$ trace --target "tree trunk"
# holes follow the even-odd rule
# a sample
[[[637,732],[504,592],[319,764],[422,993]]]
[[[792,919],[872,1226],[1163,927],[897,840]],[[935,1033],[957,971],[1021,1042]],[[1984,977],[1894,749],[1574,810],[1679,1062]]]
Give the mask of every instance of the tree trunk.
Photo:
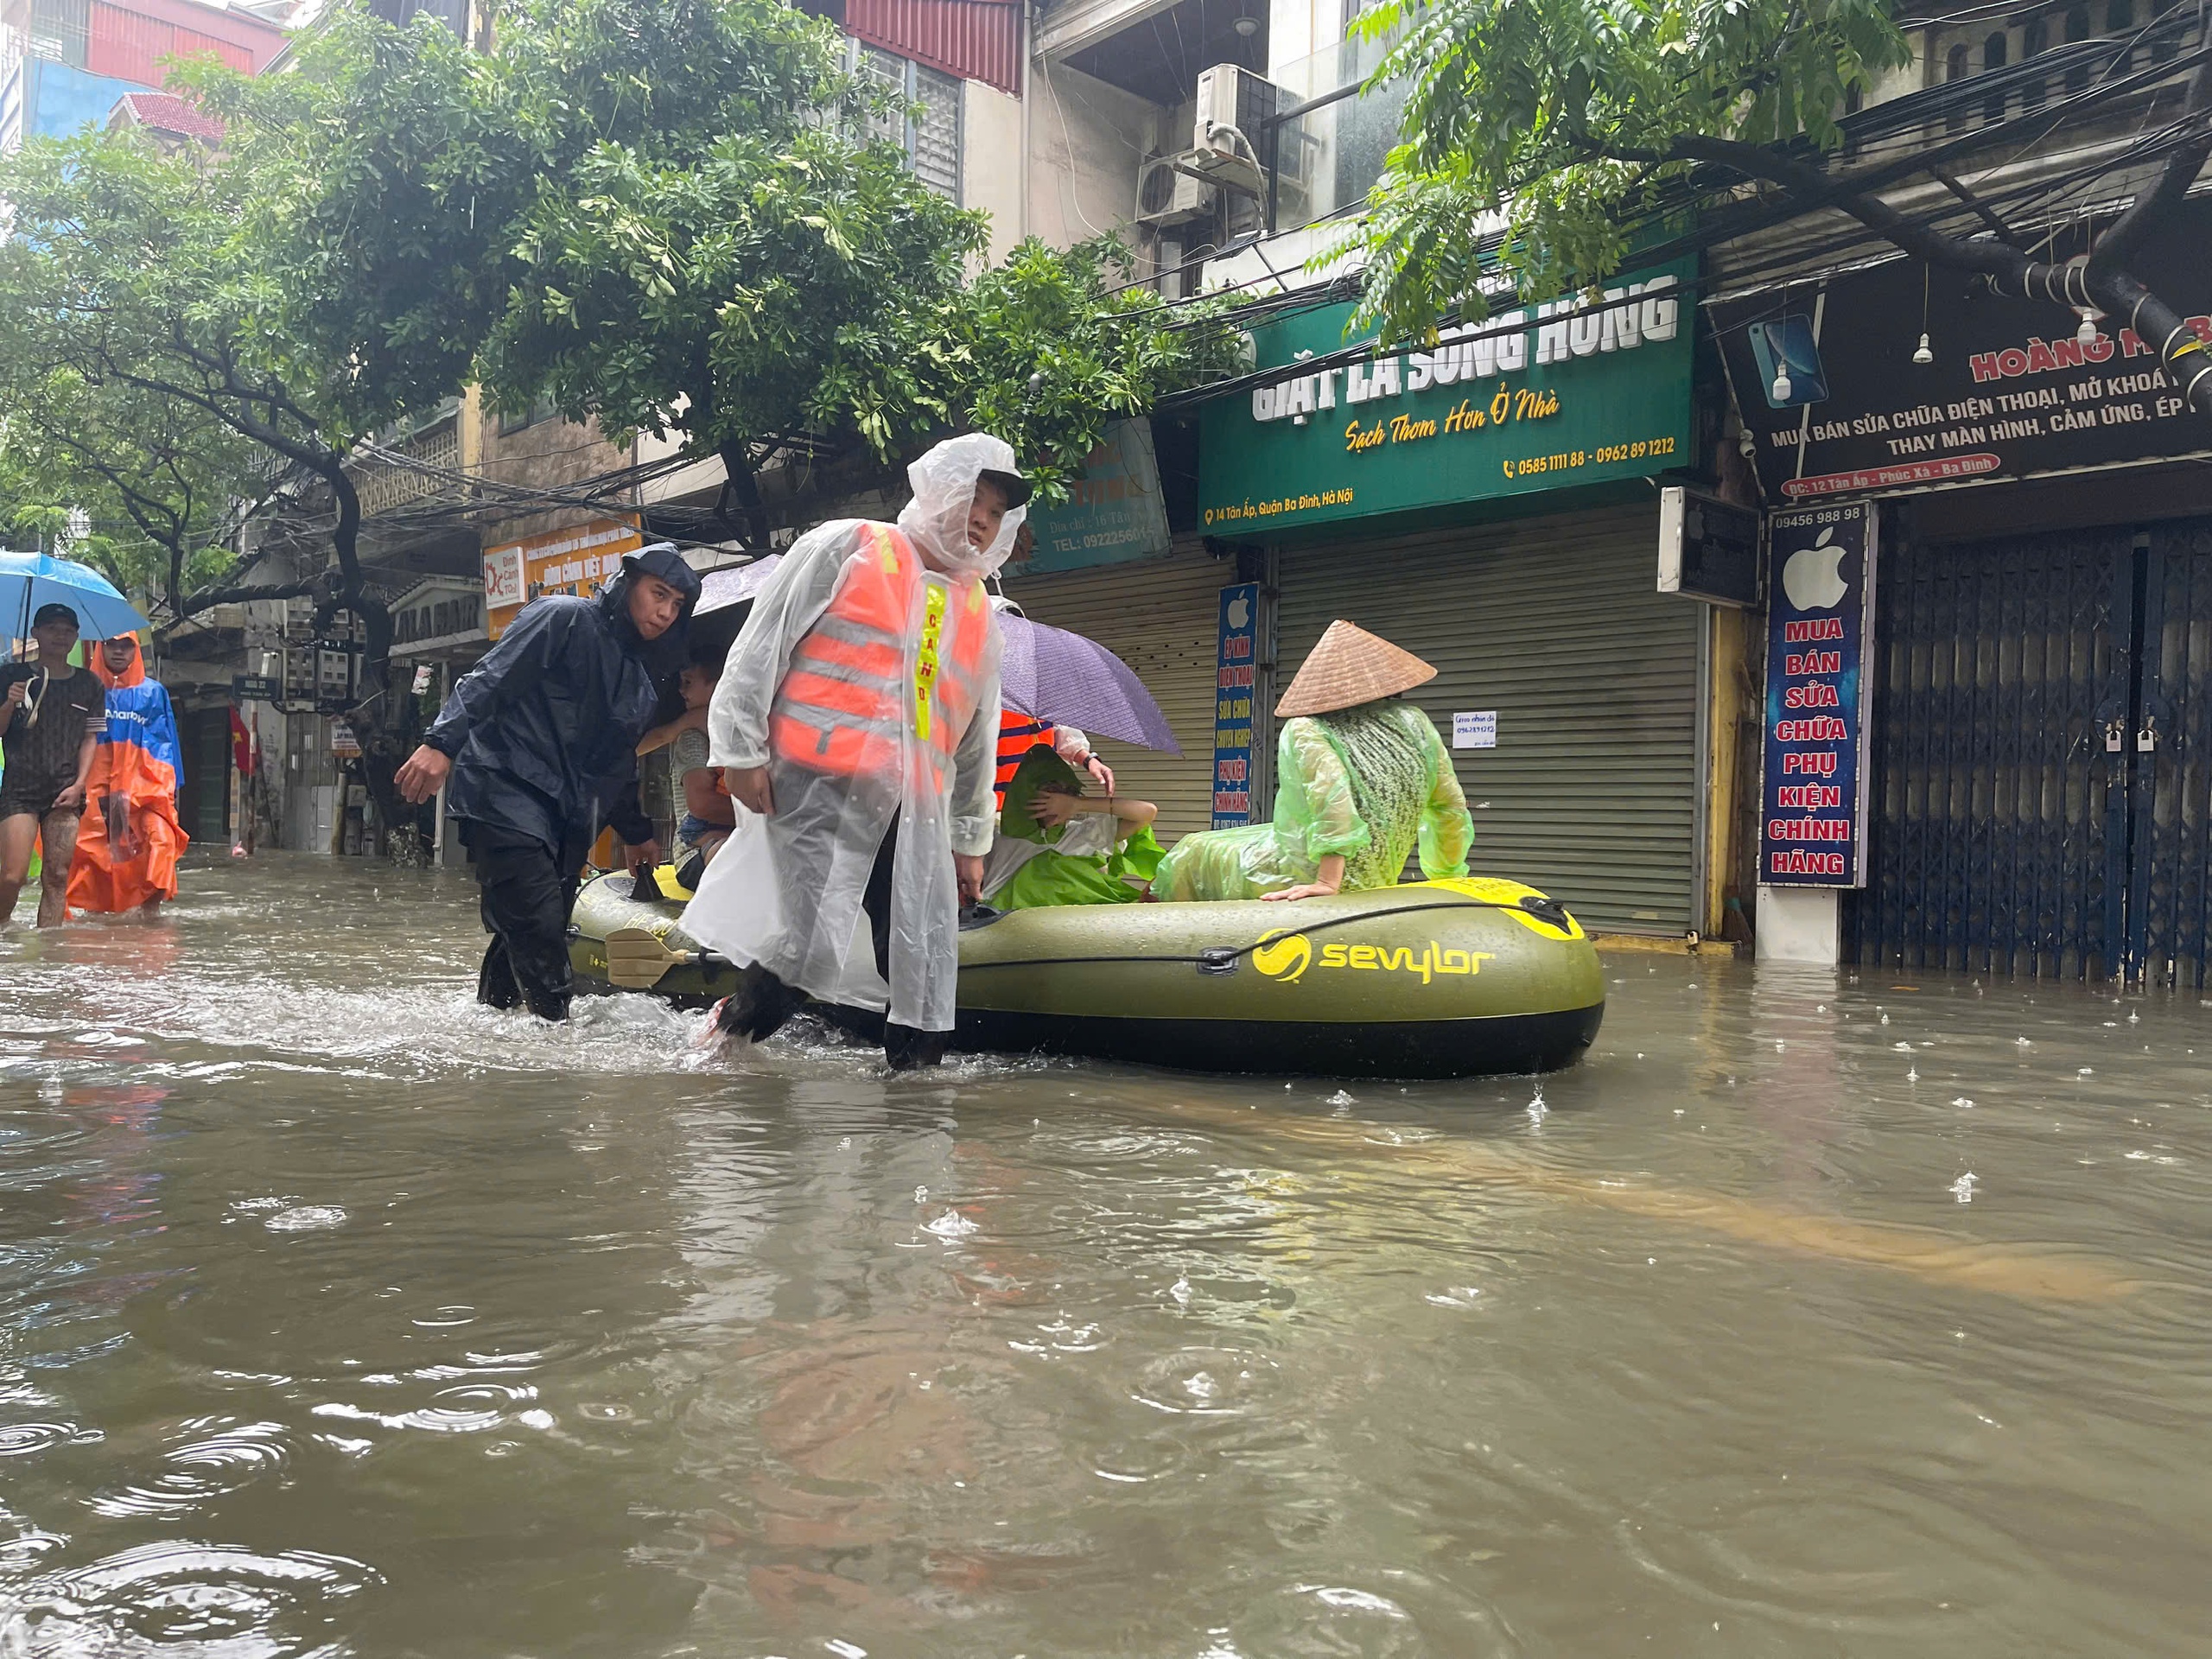
[[[390,657],[394,631],[391,613],[382,600],[368,589],[357,555],[362,514],[357,492],[339,456],[321,474],[331,488],[337,512],[331,537],[340,579],[327,607],[349,611],[361,621],[364,637],[361,675],[347,714],[361,750],[360,770],[385,837],[385,847],[412,862],[420,851],[415,828],[417,809],[401,799],[394,777],[404,758],[396,730],[400,723],[397,693],[391,683]],[[395,842],[395,831],[404,831],[404,842]]]

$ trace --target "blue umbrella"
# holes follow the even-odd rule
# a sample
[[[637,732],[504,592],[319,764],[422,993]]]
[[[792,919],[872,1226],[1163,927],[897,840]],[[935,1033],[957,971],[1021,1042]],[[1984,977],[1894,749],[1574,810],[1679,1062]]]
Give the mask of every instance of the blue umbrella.
[[[69,606],[78,615],[83,638],[99,639],[148,627],[146,620],[110,582],[87,565],[44,554],[0,550],[0,617],[20,623],[12,629],[16,638],[28,638],[36,610],[55,601]]]

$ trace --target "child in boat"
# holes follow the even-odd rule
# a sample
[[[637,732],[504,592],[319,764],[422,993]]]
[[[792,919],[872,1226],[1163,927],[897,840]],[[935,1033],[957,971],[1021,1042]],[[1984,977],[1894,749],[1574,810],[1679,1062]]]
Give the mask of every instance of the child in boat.
[[[671,793],[680,810],[672,861],[684,887],[695,887],[706,865],[726,840],[735,824],[734,804],[722,783],[720,770],[709,763],[708,709],[723,666],[721,654],[696,658],[682,670],[678,685],[685,709],[677,718],[652,729],[638,743],[639,759],[664,751]]]
[[[1074,762],[1090,754],[1087,737],[1073,728],[1059,727],[1052,747],[1036,744],[1027,753],[1007,785],[998,832],[985,862],[982,901],[999,911],[1058,906],[1135,902],[1147,894],[1130,880],[1148,884],[1163,855],[1149,827],[1158,813],[1154,804],[1114,794],[1087,796]]]

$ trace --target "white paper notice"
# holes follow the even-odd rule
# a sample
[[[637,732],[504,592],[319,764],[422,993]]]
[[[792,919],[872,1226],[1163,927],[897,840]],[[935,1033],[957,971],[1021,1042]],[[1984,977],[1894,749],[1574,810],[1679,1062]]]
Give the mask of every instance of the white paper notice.
[[[1496,748],[1497,742],[1497,714],[1493,711],[1457,711],[1452,715],[1452,747],[1455,749]]]

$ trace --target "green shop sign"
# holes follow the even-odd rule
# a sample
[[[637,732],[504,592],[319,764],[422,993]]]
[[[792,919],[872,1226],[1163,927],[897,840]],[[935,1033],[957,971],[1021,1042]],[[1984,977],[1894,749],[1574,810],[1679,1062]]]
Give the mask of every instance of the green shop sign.
[[[1216,535],[1262,532],[1649,475],[1690,464],[1692,333],[1676,290],[1692,268],[1687,264],[1656,269],[1604,290],[1602,301],[1562,300],[1447,331],[1435,347],[1328,369],[1206,405],[1202,423],[1201,527]],[[1280,366],[1343,347],[1352,306],[1319,309],[1254,329],[1258,364]]]

